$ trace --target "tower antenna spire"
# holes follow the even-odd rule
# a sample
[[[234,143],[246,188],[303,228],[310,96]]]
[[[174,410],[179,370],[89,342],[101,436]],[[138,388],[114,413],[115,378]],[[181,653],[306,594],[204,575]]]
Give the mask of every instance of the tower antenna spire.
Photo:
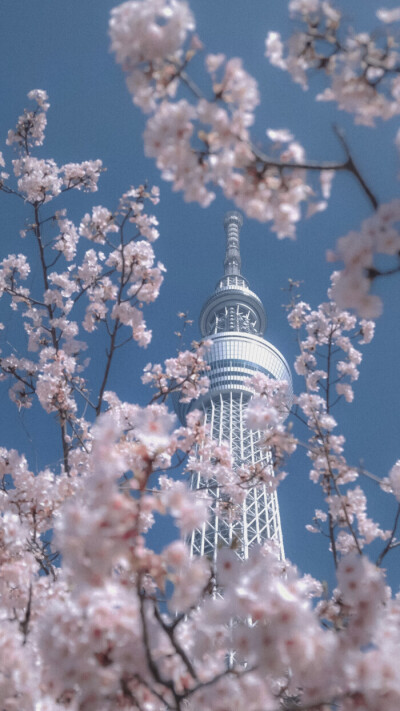
[[[230,211],[225,214],[224,222],[224,226],[226,234],[226,249],[224,263],[224,275],[241,275],[240,239],[240,230],[243,224],[243,219],[241,214],[236,211]]]

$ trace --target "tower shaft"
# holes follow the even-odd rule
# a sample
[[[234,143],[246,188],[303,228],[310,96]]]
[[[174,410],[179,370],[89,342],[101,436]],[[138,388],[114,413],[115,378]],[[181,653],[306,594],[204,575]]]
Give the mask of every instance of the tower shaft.
[[[209,522],[193,532],[190,543],[192,555],[205,555],[215,561],[219,550],[223,546],[234,547],[242,558],[248,557],[250,547],[256,543],[261,543],[266,539],[273,539],[278,545],[283,558],[284,552],[278,502],[276,492],[267,493],[265,485],[250,487],[247,491],[240,517],[229,516],[229,498],[214,480],[203,481],[197,472],[192,477],[191,488],[200,490],[206,488],[211,508]],[[258,463],[272,469],[272,461],[271,452],[263,450],[257,445],[261,433],[248,430],[245,421],[245,412],[249,397],[246,393],[231,391],[217,394],[204,403],[205,422],[210,428],[210,436],[219,443],[228,442],[236,466],[244,466]],[[228,506],[228,515],[220,515],[221,506]]]
[[[273,476],[272,452],[259,446],[261,432],[248,429],[246,422],[246,409],[253,392],[249,381],[251,377],[260,372],[274,379],[287,381],[291,392],[291,375],[287,363],[278,350],[262,337],[267,323],[262,303],[256,294],[250,290],[241,272],[239,237],[242,220],[240,213],[230,212],[225,216],[226,246],[223,276],[218,283],[214,292],[204,305],[200,317],[200,329],[203,336],[212,342],[206,357],[210,386],[208,394],[189,407],[201,407],[212,438],[219,443],[228,443],[232,457],[234,470],[258,464],[270,469]],[[282,559],[284,553],[277,493],[268,491],[265,485],[248,486],[239,515],[229,515],[233,507],[228,494],[212,477],[205,481],[195,472],[191,482],[193,490],[207,490],[211,508],[209,522],[193,532],[191,539],[191,555],[206,555],[216,562],[220,546],[233,546],[241,558],[247,558],[251,545],[271,539],[277,542]],[[183,422],[185,418],[185,408],[178,404],[177,411]]]

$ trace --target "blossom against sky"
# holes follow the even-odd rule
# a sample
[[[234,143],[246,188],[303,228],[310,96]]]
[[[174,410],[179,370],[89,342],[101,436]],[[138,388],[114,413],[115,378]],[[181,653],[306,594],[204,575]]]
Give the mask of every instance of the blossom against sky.
[[[79,224],[83,216],[100,203],[112,210],[122,193],[145,180],[161,187],[161,202],[157,209],[161,235],[153,250],[167,269],[159,301],[147,311],[153,337],[146,351],[133,349],[122,354],[112,387],[127,400],[146,402],[152,395],[140,385],[141,370],[149,361],[156,363],[175,354],[180,340],[173,334],[182,328],[176,312],[188,312],[195,322],[202,304],[221,275],[224,249],[223,214],[233,205],[220,194],[207,210],[186,202],[163,182],[152,160],[143,156],[144,119],[127,91],[121,71],[109,51],[108,20],[114,1],[98,0],[97,4],[56,0],[27,3],[3,0],[1,37],[8,70],[1,73],[2,110],[0,120],[2,143],[26,104],[29,90],[39,88],[48,91],[51,106],[43,158],[53,158],[60,164],[100,159],[108,171],[100,176],[99,191],[95,196],[75,195],[68,205],[69,216]],[[264,58],[266,34],[272,30],[288,34],[287,3],[237,0],[230,4],[206,0],[191,3],[198,34],[207,52],[242,58],[244,69],[257,79],[261,98],[253,135],[261,147],[266,140],[265,130],[287,129],[302,143],[310,159],[335,160],[344,157],[331,125],[335,122],[345,129],[356,161],[379,198],[386,202],[397,195],[398,159],[393,145],[398,123],[394,120],[374,130],[364,127],[354,128],[351,118],[330,104],[313,102],[314,91],[305,92]],[[297,241],[278,241],[267,226],[246,218],[242,232],[242,270],[268,311],[269,322],[267,337],[293,363],[297,346],[281,305],[288,300],[287,279],[301,281],[301,293],[314,307],[325,298],[332,266],[325,259],[325,250],[334,248],[337,238],[356,228],[371,212],[365,197],[348,175],[335,178],[329,210],[300,223]],[[384,314],[378,322],[376,340],[366,348],[359,380],[354,384],[355,402],[343,410],[342,427],[348,441],[348,459],[384,477],[398,457],[399,379],[395,366],[400,345],[398,300],[394,279],[378,286],[384,298]],[[318,494],[309,481],[306,465],[299,457],[292,460],[290,475],[279,489],[286,552],[305,572],[314,566],[312,559],[323,544],[303,529],[312,516]],[[3,443],[29,453],[33,468],[43,465],[40,444],[47,444],[48,433],[26,413],[16,414],[5,398],[2,413]],[[2,202],[3,254],[15,250],[15,237],[24,226],[25,217],[19,203]],[[362,30],[374,26],[376,2],[366,0],[362,3],[346,3],[346,12]],[[14,341],[12,315],[2,314],[4,343]],[[199,335],[195,325],[186,340]],[[37,451],[31,444],[32,438],[39,442]],[[319,88],[319,77],[313,83]]]

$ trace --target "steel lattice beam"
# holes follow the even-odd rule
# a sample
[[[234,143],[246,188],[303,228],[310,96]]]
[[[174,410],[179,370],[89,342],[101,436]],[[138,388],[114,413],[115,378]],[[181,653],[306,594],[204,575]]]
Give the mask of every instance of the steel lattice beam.
[[[218,549],[222,546],[234,546],[240,556],[244,558],[248,557],[250,546],[266,539],[276,540],[283,558],[284,553],[278,501],[276,493],[267,493],[265,485],[250,487],[247,492],[240,518],[230,521],[218,515],[221,504],[227,497],[214,480],[203,481],[196,473],[192,478],[192,488],[206,490],[210,500],[211,513],[209,522],[200,529],[193,532],[191,539],[191,555],[206,555],[216,560]],[[260,438],[260,432],[247,430],[245,423],[245,410],[250,396],[242,392],[229,391],[215,396],[204,402],[205,421],[210,427],[210,436],[220,443],[228,441],[236,468],[261,462],[267,467],[272,467],[272,457],[270,452],[260,448],[257,443]]]
[[[291,376],[289,368],[281,353],[263,338],[266,322],[266,315],[262,303],[256,294],[250,290],[247,281],[241,274],[240,241],[241,215],[234,211],[227,214],[224,221],[226,236],[226,249],[224,263],[224,275],[218,283],[214,292],[204,305],[200,317],[200,327],[202,336],[210,340],[212,344],[207,356],[210,387],[208,395],[190,405],[203,408],[206,422],[210,428],[210,436],[220,443],[228,441],[235,468],[261,463],[273,471],[271,451],[259,448],[260,432],[249,430],[246,426],[246,408],[253,391],[248,379],[260,372],[272,378],[287,380],[291,394]],[[221,546],[235,546],[239,556],[248,558],[250,546],[268,539],[276,540],[283,558],[284,552],[277,494],[268,492],[264,484],[248,488],[239,516],[230,520],[220,515],[221,506],[228,503],[227,496],[214,480],[203,481],[198,474],[193,474],[191,484],[193,489],[206,489],[209,494],[211,513],[209,522],[200,529],[193,532],[190,543],[192,555],[206,555],[215,561]],[[176,410],[184,423],[187,408],[176,401]]]

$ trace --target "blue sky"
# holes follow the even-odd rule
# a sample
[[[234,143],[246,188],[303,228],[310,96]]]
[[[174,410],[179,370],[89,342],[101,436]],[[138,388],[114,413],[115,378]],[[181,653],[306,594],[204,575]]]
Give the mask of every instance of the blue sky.
[[[123,191],[146,180],[161,187],[161,202],[157,209],[161,236],[155,246],[157,257],[168,267],[159,302],[147,310],[147,318],[154,331],[153,342],[145,352],[134,347],[121,351],[112,386],[125,400],[147,402],[149,393],[139,384],[142,367],[149,361],[156,362],[175,354],[178,343],[174,333],[179,327],[177,311],[187,311],[196,322],[201,306],[222,273],[224,245],[223,216],[233,206],[220,195],[208,210],[186,203],[161,180],[152,162],[144,157],[142,146],[143,118],[131,101],[121,72],[110,53],[107,26],[112,0],[30,0],[2,0],[0,29],[3,63],[0,79],[0,143],[4,143],[8,131],[26,104],[26,93],[34,87],[47,90],[51,104],[46,144],[40,154],[61,163],[101,158],[106,168],[97,195],[73,195],[65,204],[76,223],[92,205],[102,204],[112,209]],[[262,96],[253,137],[262,144],[266,128],[289,128],[306,148],[308,158],[323,160],[342,159],[341,150],[332,128],[334,122],[344,128],[358,165],[382,202],[398,195],[398,159],[392,143],[399,123],[395,119],[374,130],[353,126],[351,118],[331,105],[313,102],[314,91],[305,92],[285,74],[271,67],[263,56],[266,31],[276,29],[286,33],[289,28],[284,0],[194,0],[191,5],[197,21],[197,31],[207,51],[243,57],[246,69],[257,78]],[[371,212],[366,200],[349,176],[336,177],[329,210],[299,225],[297,242],[277,240],[267,226],[246,219],[242,231],[242,271],[267,308],[269,324],[266,336],[292,363],[296,353],[295,335],[288,326],[282,305],[288,299],[284,289],[289,278],[301,281],[303,295],[314,307],[325,298],[331,266],[325,262],[325,252],[340,236],[356,226]],[[360,463],[383,477],[399,456],[400,382],[398,363],[400,346],[398,281],[394,278],[378,286],[384,298],[384,314],[378,322],[376,340],[364,349],[364,358],[354,404],[341,408],[340,430],[346,435],[349,462]],[[327,542],[303,530],[319,501],[319,490],[308,481],[307,461],[297,455],[290,464],[290,474],[279,491],[286,554],[304,571],[329,577],[331,568],[322,561]],[[28,452],[32,469],[52,461],[51,430],[29,412],[18,416],[4,393],[0,424],[3,435],[0,444]],[[0,194],[2,221],[2,255],[25,248],[17,236],[26,218],[18,202]],[[372,0],[345,2],[346,12],[360,30],[372,27],[377,3]],[[388,499],[372,490],[371,516],[388,515]],[[9,329],[2,334],[4,353],[12,336],[12,317],[2,308],[1,319]],[[188,339],[199,336],[196,324]],[[399,3],[385,2],[387,8]],[[295,378],[295,389],[302,387]]]

